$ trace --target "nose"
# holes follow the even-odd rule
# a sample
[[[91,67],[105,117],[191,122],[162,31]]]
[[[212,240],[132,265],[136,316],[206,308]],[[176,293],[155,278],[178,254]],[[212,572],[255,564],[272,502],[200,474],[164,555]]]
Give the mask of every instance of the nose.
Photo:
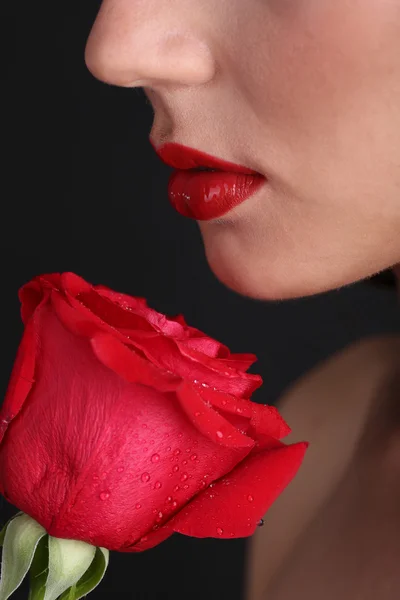
[[[211,80],[215,72],[215,66],[211,50],[206,41],[207,22],[205,18],[203,26],[198,14],[193,12],[193,4],[185,0],[104,0],[88,38],[85,51],[85,61],[88,68],[95,77],[106,83],[126,87],[154,87],[162,85],[201,85]]]

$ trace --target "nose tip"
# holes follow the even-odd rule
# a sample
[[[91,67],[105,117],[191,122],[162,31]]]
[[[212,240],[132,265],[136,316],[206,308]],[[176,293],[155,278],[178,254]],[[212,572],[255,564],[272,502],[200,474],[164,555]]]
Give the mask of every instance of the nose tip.
[[[85,61],[88,69],[95,77],[103,82],[124,87],[152,86],[162,84],[189,85],[198,85],[206,83],[214,76],[215,66],[211,51],[205,41],[186,28],[168,27],[168,21],[162,18],[141,20],[133,14],[110,16],[110,12],[103,10],[103,4],[87,40],[85,51]]]

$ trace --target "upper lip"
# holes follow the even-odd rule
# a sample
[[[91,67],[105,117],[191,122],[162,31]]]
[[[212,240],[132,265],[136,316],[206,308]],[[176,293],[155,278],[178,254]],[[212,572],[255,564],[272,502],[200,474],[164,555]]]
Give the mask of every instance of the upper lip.
[[[150,142],[161,160],[167,165],[176,169],[185,170],[203,167],[220,171],[253,175],[260,175],[258,172],[241,165],[236,164],[213,156],[196,149],[175,143],[167,143],[157,148],[150,138]]]

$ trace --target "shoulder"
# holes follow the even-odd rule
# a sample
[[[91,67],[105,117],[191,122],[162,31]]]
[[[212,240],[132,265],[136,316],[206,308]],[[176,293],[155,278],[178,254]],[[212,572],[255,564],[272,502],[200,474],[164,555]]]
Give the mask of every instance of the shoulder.
[[[335,354],[315,367],[289,388],[278,403],[279,410],[292,429],[292,433],[284,439],[287,444],[306,439],[311,444],[297,476],[267,513],[264,527],[253,536],[249,553],[248,578],[248,600],[260,599],[260,588],[264,589],[285,559],[297,540],[323,505],[331,496],[351,463],[377,398],[381,396],[380,391],[390,380],[400,361],[400,335],[383,335],[364,339]]]

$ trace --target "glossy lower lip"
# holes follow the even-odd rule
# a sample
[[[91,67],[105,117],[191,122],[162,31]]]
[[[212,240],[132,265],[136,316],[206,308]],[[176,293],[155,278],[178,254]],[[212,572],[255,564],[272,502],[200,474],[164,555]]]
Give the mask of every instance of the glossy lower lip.
[[[198,220],[211,220],[222,216],[252,196],[267,180],[261,175],[256,175],[219,171],[212,172],[189,170],[175,170],[170,177],[168,187],[168,194],[170,202],[181,215]]]

